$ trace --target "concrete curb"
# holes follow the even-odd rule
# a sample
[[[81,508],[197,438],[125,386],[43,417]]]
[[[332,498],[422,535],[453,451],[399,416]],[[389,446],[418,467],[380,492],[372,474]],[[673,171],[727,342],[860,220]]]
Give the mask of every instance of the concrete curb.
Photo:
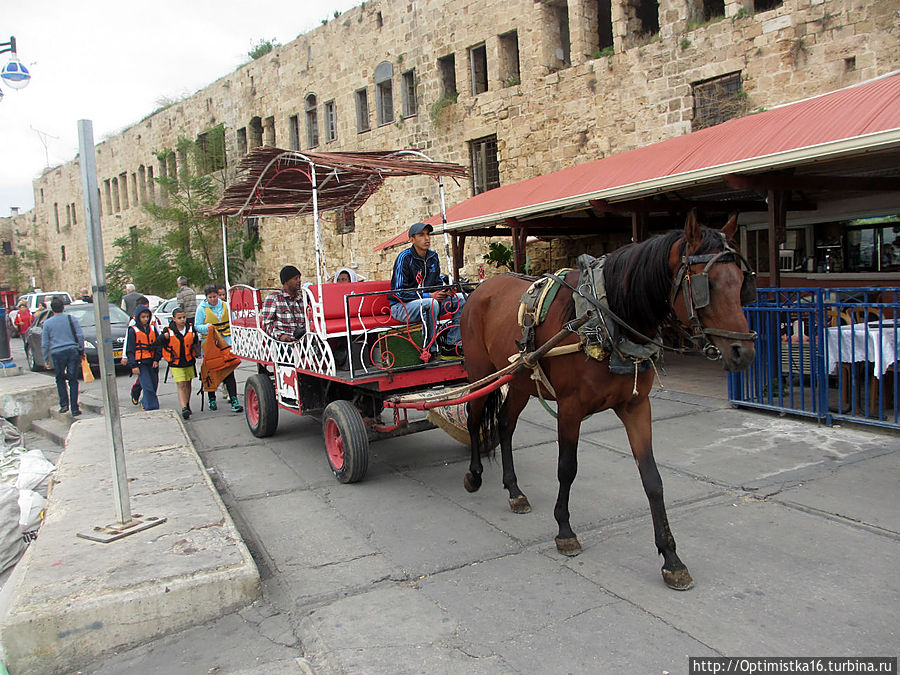
[[[55,380],[49,379],[45,376],[32,373],[28,373],[14,378],[0,378],[0,416],[11,420],[21,432],[30,430],[32,421],[47,417],[51,408],[58,405],[58,400]]]
[[[49,497],[47,516],[36,541],[21,561],[11,594],[9,613],[0,621],[0,635],[9,669],[17,674],[70,672],[93,661],[109,650],[118,650],[219,617],[251,603],[260,593],[258,570],[189,440],[179,416],[172,411],[162,410],[122,416],[132,513],[167,517],[166,523],[107,544],[80,539],[75,535],[114,521],[113,482],[103,418],[73,423]]]

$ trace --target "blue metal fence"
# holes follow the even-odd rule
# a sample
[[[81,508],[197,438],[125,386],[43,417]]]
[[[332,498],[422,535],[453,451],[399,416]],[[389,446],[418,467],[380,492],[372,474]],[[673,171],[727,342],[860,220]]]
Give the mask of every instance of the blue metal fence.
[[[900,288],[778,288],[760,289],[757,302],[744,308],[751,328],[759,333],[756,359],[747,371],[728,375],[729,400],[736,406],[758,408],[814,417],[828,424],[843,420],[900,429],[900,380],[898,359],[900,330]]]

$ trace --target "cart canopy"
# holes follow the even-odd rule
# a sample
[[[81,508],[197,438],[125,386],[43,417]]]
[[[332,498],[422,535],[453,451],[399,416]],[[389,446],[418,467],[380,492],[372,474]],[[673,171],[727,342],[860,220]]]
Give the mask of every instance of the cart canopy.
[[[266,146],[253,149],[240,163],[237,180],[226,188],[220,202],[204,211],[211,216],[273,216],[290,217],[343,208],[354,213],[381,185],[385,178],[418,175],[432,176],[465,177],[468,169],[458,164],[432,161],[417,151],[401,150],[364,152],[304,153]]]

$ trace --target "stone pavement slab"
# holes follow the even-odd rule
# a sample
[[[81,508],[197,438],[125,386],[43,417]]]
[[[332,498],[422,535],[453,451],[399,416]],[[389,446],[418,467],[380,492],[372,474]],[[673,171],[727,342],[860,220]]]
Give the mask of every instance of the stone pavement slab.
[[[499,455],[484,462],[483,485],[477,493],[467,493],[463,486],[463,477],[468,468],[468,461],[446,466],[428,466],[409,471],[409,476],[431,487],[458,506],[488,523],[498,531],[508,534],[523,546],[554,538],[558,530],[553,511],[558,493],[558,482],[556,476],[557,446],[555,442],[515,449],[513,456],[520,487],[528,497],[533,509],[530,514],[515,514],[508,507],[508,493],[502,486],[502,469]],[[633,457],[583,442],[579,449],[577,477],[571,489],[570,502],[571,523],[574,531],[597,528],[619,520],[644,516],[649,513],[649,506]],[[705,499],[721,492],[716,486],[661,468],[666,500],[669,505]]]
[[[669,510],[678,552],[696,580],[694,589],[680,594],[664,587],[659,572],[661,562],[651,538],[649,517],[582,536],[583,554],[564,563],[603,587],[684,632],[721,654],[765,656],[808,655],[895,655],[900,649],[896,612],[900,599],[894,564],[900,553],[900,542],[839,519],[826,518],[744,495]]]
[[[759,489],[802,480],[808,475],[826,473],[842,462],[862,456],[880,454],[897,448],[896,436],[844,427],[828,427],[790,418],[731,409],[723,410],[679,417],[654,425],[654,454],[658,463],[726,486]],[[582,439],[631,454],[624,428],[620,426],[616,430],[583,434]]]
[[[866,459],[841,468],[840,475],[835,471],[824,477],[782,490],[772,499],[833,514],[900,535],[900,455],[893,453],[887,455]]]
[[[10,669],[16,673],[45,673],[69,671],[107,652],[215,618],[251,603],[260,591],[256,567],[191,445],[176,413],[164,410],[123,416],[122,423],[132,513],[168,518],[163,524],[106,544],[81,539],[75,535],[115,521],[112,473],[103,418],[75,422],[59,462],[39,538],[28,548],[12,592],[8,614],[2,619],[2,641]]]

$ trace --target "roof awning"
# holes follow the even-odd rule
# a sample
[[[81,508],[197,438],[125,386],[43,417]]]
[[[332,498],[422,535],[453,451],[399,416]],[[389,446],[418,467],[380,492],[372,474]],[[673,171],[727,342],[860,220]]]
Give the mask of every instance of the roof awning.
[[[894,73],[875,80],[768,110],[613,156],[543,175],[481,193],[448,209],[446,227],[440,228],[440,215],[428,220],[437,230],[460,233],[503,224],[510,218],[525,220],[543,215],[589,209],[592,203],[616,203],[716,183],[733,174],[749,174],[802,166],[879,151],[900,149],[900,73]],[[407,241],[404,232],[376,247],[379,251]]]

